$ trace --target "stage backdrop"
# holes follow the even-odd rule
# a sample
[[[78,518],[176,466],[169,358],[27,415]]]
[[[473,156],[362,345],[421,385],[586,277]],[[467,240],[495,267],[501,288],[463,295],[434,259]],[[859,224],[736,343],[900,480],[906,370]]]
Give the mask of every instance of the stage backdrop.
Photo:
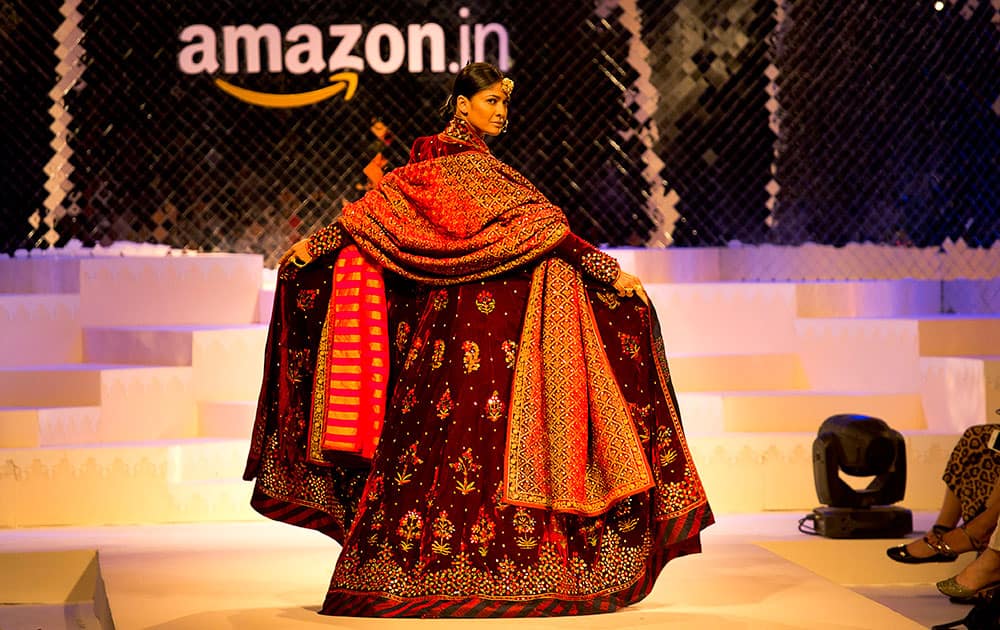
[[[131,239],[196,249],[263,253],[271,264],[288,244],[332,219],[367,188],[364,166],[380,151],[392,166],[404,163],[412,139],[442,127],[436,113],[460,64],[481,59],[500,64],[516,81],[509,133],[491,142],[493,152],[519,169],[565,210],[575,231],[599,245],[710,245],[874,242],[932,247],[959,238],[976,247],[990,247],[1000,232],[1000,2],[862,0],[858,2],[767,0],[568,0],[559,2],[386,0],[359,8],[356,2],[162,0],[151,4],[93,0],[14,0],[3,3],[0,26],[6,60],[0,66],[3,153],[2,250],[59,246],[74,238],[88,244]]]

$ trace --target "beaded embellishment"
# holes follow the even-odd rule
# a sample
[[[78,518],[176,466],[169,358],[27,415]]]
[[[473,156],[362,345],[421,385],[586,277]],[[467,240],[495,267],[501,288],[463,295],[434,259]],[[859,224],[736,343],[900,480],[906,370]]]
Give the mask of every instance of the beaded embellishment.
[[[584,271],[599,281],[609,284],[613,284],[617,279],[620,271],[620,267],[617,261],[612,257],[600,251],[592,251],[583,255],[581,259],[581,265]]]

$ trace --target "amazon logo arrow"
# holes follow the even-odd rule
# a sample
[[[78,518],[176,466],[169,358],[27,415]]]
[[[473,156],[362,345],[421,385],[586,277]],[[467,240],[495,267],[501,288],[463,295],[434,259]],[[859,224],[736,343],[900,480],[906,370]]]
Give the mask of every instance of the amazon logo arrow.
[[[282,94],[254,91],[234,85],[220,78],[214,78],[215,85],[223,91],[240,100],[255,105],[274,108],[291,108],[314,104],[332,97],[343,92],[345,101],[350,100],[356,91],[358,82],[358,74],[353,72],[339,72],[330,77],[331,85],[315,90],[298,93]]]

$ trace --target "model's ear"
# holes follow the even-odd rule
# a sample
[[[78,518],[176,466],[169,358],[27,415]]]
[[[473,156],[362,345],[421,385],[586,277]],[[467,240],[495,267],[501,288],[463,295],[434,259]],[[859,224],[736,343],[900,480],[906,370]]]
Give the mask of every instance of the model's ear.
[[[468,116],[471,103],[469,99],[465,95],[461,95],[457,97],[456,106],[456,112],[463,116]]]

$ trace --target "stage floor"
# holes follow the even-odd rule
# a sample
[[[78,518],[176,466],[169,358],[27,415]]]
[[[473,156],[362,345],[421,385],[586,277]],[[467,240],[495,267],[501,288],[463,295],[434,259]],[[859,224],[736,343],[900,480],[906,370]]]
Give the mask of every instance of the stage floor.
[[[840,541],[807,536],[797,532],[798,513],[780,512],[745,515],[724,515],[704,535],[704,554],[680,558],[667,566],[650,596],[639,604],[613,614],[573,618],[521,619],[517,628],[630,629],[665,627],[680,629],[743,628],[840,630],[925,628],[965,616],[969,607],[952,604],[936,591],[924,567],[908,567],[885,560],[882,550],[894,541]],[[170,525],[13,529],[0,531],[0,553],[98,549],[100,568],[117,630],[151,629],[160,630],[341,628],[440,627],[506,627],[510,620],[391,620],[326,617],[316,614],[340,547],[320,534],[277,523],[252,522]],[[872,577],[866,584],[844,584],[854,569]],[[961,567],[961,562],[932,568],[938,575],[949,576]],[[915,527],[927,528],[933,515],[915,513]]]

